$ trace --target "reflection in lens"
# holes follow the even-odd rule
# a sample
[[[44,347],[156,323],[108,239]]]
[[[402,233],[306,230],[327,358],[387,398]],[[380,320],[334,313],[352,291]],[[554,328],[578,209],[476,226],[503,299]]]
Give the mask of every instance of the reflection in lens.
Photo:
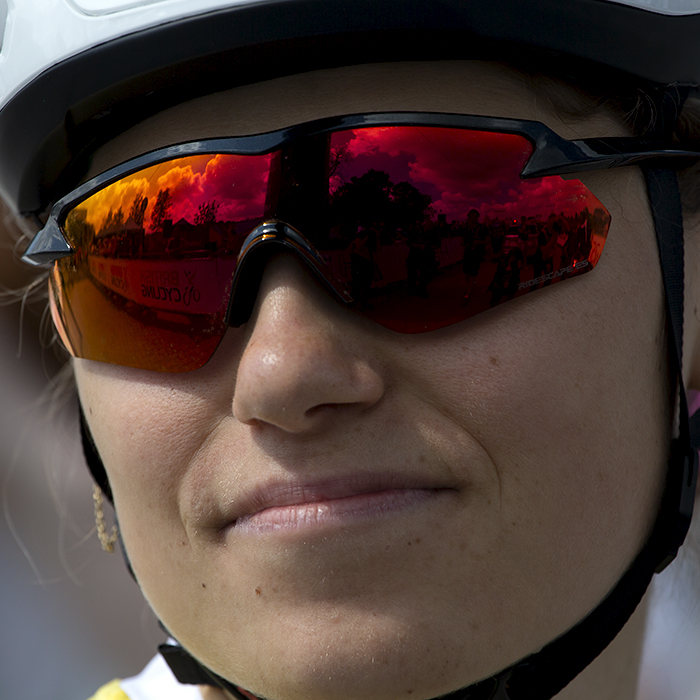
[[[225,332],[224,318],[239,249],[247,234],[262,221],[270,156],[205,155],[185,158],[150,167],[107,186],[69,212],[63,227],[76,255],[58,262],[54,272],[54,288],[60,299],[61,319],[67,344],[80,357],[163,371],[187,371],[206,363]]]
[[[610,223],[609,213],[582,182],[553,176],[524,181],[519,175],[534,147],[520,135],[431,127],[383,127],[352,130],[331,135],[330,222],[325,239],[316,242],[334,275],[347,284],[358,307],[379,324],[399,332],[412,333],[430,331],[464,320],[513,298],[592,269],[600,257]]]
[[[77,356],[147,369],[175,372],[199,368],[209,359],[226,331],[225,315],[242,240],[265,219],[279,219],[299,230],[324,262],[322,272],[336,289],[345,288],[359,311],[390,330],[406,333],[426,332],[454,324],[524,294],[589,271],[598,263],[610,224],[610,215],[583,183],[554,176],[524,180],[519,176],[534,146],[521,135],[439,127],[392,126],[353,129],[296,141],[271,154],[258,156],[215,154],[187,157],[149,167],[112,183],[73,208],[61,225],[76,254],[57,263],[53,271],[52,310],[64,342]]]

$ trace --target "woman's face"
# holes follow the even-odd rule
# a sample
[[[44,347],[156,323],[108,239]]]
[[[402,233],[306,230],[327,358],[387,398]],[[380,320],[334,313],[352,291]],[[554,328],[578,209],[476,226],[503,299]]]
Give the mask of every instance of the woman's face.
[[[74,363],[81,398],[111,483],[123,538],[138,581],[158,616],[186,648],[217,673],[258,694],[285,700],[432,697],[474,682],[536,650],[579,620],[605,596],[641,547],[650,529],[663,481],[669,422],[660,271],[642,178],[635,168],[586,175],[585,181],[613,216],[604,254],[594,273],[543,289],[452,327],[421,335],[398,335],[356,316],[329,297],[290,254],[273,258],[265,268],[253,316],[243,328],[231,329],[209,364],[189,374],[162,374],[81,360]],[[625,134],[607,114],[568,125],[547,108],[547,102],[502,67],[462,63],[365,66],[297,76],[241,88],[177,107],[136,127],[101,150],[94,164],[99,171],[138,153],[181,140],[260,132],[329,115],[371,111],[440,111],[541,120],[567,139]]]

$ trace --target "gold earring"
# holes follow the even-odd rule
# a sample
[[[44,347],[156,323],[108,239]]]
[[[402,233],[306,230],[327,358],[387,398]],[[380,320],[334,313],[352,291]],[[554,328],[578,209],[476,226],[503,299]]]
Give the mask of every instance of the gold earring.
[[[94,510],[97,534],[103,550],[111,554],[114,552],[114,544],[118,538],[118,528],[113,525],[111,534],[107,535],[107,526],[103,510],[103,492],[97,484],[94,484],[93,492]]]

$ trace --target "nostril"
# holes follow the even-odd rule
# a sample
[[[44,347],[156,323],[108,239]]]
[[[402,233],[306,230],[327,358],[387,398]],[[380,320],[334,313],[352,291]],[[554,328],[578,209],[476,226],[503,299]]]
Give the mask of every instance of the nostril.
[[[326,412],[330,412],[339,408],[346,407],[350,404],[330,403],[324,403],[307,409],[306,413],[307,417],[311,418],[322,413]]]

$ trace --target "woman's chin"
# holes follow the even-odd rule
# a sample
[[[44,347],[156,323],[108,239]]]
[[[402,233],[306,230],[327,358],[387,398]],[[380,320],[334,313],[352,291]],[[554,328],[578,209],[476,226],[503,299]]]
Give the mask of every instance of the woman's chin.
[[[340,619],[335,624],[314,630],[307,625],[285,631],[278,629],[273,637],[266,640],[258,638],[258,642],[244,651],[245,657],[232,664],[225,659],[218,659],[209,666],[219,674],[260,697],[275,700],[396,700],[402,699],[421,700],[437,697],[471,684],[499,670],[490,666],[495,661],[493,654],[489,660],[459,643],[446,644],[445,636],[428,630],[423,634],[400,623],[384,619],[382,624],[367,624],[360,630]]]
[[[437,697],[470,684],[469,680],[461,681],[447,673],[440,679],[436,679],[431,669],[417,663],[410,670],[407,663],[394,663],[388,655],[379,654],[368,659],[357,659],[344,664],[341,659],[334,659],[332,663],[325,663],[323,656],[319,656],[300,668],[279,665],[273,661],[268,670],[285,667],[286,676],[280,677],[273,674],[246,683],[236,680],[235,684],[262,698],[273,700],[376,700],[426,700]]]

